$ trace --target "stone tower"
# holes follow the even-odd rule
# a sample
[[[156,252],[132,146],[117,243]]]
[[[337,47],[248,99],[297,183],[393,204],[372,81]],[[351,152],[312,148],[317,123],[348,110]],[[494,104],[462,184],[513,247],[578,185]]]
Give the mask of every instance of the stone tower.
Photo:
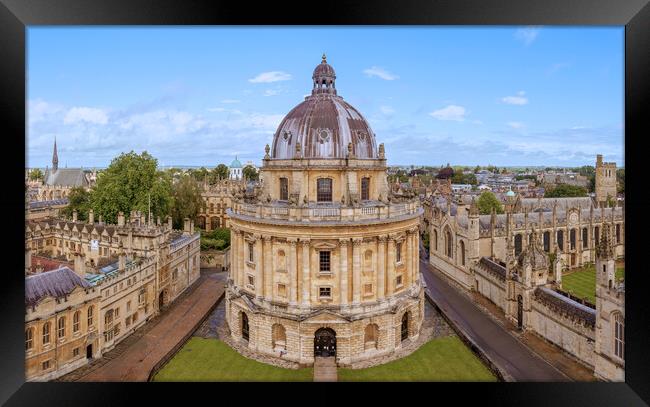
[[[609,197],[616,200],[617,193],[616,162],[603,162],[602,154],[597,156],[595,171],[595,188],[596,200],[602,208],[606,203]]]

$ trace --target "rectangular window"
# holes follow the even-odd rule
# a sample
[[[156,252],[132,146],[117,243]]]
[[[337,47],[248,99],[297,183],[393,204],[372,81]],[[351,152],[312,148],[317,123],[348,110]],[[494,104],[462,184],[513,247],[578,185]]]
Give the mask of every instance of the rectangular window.
[[[367,177],[365,177],[361,179],[361,199],[364,200],[369,200],[369,185],[370,179]]]
[[[399,263],[402,261],[401,255],[402,247],[402,243],[400,242],[396,244],[396,262]]]
[[[278,284],[278,295],[282,297],[286,297],[286,285],[282,284]]]
[[[571,229],[570,232],[570,248],[571,250],[575,250],[576,248],[576,231],[575,229]]]
[[[288,200],[288,179],[286,178],[280,178],[280,200]]]
[[[46,370],[50,368],[50,362],[51,361],[47,360],[43,362],[42,363],[42,370]]]
[[[75,357],[79,355],[79,348],[74,348],[73,351],[73,357]]]
[[[319,251],[319,256],[320,272],[330,272],[331,270],[331,252],[329,251]]]
[[[331,287],[319,287],[319,297],[331,298]]]
[[[114,316],[117,317],[119,317],[119,310],[120,310],[118,306],[117,308],[115,308],[114,312]]]
[[[582,248],[584,249],[588,247],[588,232],[587,228],[583,228],[582,231]]]
[[[317,184],[317,202],[332,202],[332,179],[326,178],[321,178],[323,179],[318,179]]]
[[[126,304],[127,310],[128,313],[131,309],[131,301],[127,301],[127,306]]]
[[[398,275],[396,278],[396,287],[398,287],[402,285],[402,275]]]
[[[616,242],[619,243],[621,242],[621,233],[620,224],[616,224]]]
[[[250,275],[248,277],[248,284],[252,286],[254,286],[254,277]]]
[[[367,294],[372,294],[372,284],[365,284],[364,287],[364,293]]]
[[[131,323],[131,317],[127,317],[125,320],[125,323],[126,327],[129,327]]]
[[[58,321],[58,338],[62,338],[65,337],[65,317],[61,317]]]
[[[249,258],[249,262],[254,262],[254,244],[250,242],[248,244]]]

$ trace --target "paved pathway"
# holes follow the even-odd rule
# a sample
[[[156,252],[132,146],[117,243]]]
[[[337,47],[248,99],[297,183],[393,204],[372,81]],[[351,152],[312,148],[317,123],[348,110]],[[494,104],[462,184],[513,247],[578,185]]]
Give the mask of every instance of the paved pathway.
[[[423,275],[432,298],[446,315],[459,326],[486,354],[497,366],[509,375],[516,381],[569,381],[570,379],[538,356],[532,352],[476,306],[470,299],[460,293],[440,276],[428,263],[421,261],[420,266]]]
[[[335,382],[338,380],[337,371],[337,366],[334,357],[315,357],[313,372],[314,376],[314,382]]]
[[[223,276],[213,274],[203,277],[199,284],[189,295],[174,302],[171,309],[162,316],[155,326],[121,353],[108,362],[78,379],[78,381],[147,381],[150,373],[154,366],[160,361],[177,345],[196,329],[197,325],[208,313],[222,294],[224,290]]]

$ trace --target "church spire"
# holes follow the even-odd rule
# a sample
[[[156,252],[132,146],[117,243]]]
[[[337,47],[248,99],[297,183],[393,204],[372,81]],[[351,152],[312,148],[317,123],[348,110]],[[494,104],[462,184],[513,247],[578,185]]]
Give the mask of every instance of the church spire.
[[[53,168],[53,172],[56,172],[58,168],[58,158],[56,141],[56,137],[55,136],[53,155],[52,162]]]

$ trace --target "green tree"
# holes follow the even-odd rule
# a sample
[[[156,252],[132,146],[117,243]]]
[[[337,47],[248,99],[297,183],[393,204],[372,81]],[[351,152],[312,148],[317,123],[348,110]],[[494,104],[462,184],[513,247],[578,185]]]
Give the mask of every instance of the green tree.
[[[69,203],[66,207],[61,210],[62,215],[68,218],[72,218],[73,211],[77,211],[79,220],[86,221],[90,207],[90,192],[82,187],[73,187],[70,191],[68,197]]]
[[[121,211],[128,215],[133,209],[147,213],[150,205],[153,218],[159,217],[164,218],[171,214],[172,198],[172,187],[171,176],[167,172],[157,170],[157,160],[145,151],[139,155],[133,151],[114,158],[109,166],[98,180],[96,186],[91,190],[90,197],[91,206],[97,214],[102,216],[107,223],[115,223],[117,219],[117,214]]]
[[[189,176],[185,175],[180,178],[178,182],[173,185],[172,190],[172,195],[173,201],[171,213],[174,227],[182,230],[184,218],[195,219],[198,214],[204,206],[204,202],[201,196],[201,188],[198,181]]]
[[[29,174],[29,179],[33,181],[42,180],[44,176],[43,172],[38,168],[31,170]]]
[[[617,169],[616,174],[617,175],[618,191],[620,193],[624,193],[625,191],[625,169],[623,168],[619,168],[621,169]]]
[[[547,197],[583,197],[588,195],[587,189],[583,187],[566,184],[559,184],[553,188],[546,190],[544,196]]]
[[[452,183],[457,184],[464,184],[477,185],[477,180],[475,175],[473,174],[464,174],[461,172],[455,172],[451,179]]]
[[[219,179],[228,179],[229,177],[229,171],[228,167],[224,164],[220,164],[212,170],[211,173],[212,178],[211,179],[212,183],[216,183]]]
[[[211,231],[201,231],[201,249],[204,250],[214,249],[218,250],[222,250],[230,246],[230,230],[226,228],[216,228]]]
[[[480,214],[491,214],[493,207],[496,211],[496,213],[500,214],[504,213],[503,207],[501,203],[492,192],[488,191],[484,191],[479,197],[477,201],[477,205]]]
[[[258,172],[254,167],[250,165],[245,165],[247,166],[244,166],[242,171],[243,175],[244,178],[250,180],[258,180],[259,176]]]
[[[473,171],[475,174],[479,172],[480,170],[481,172],[481,168],[478,164],[474,169],[474,171]]]

